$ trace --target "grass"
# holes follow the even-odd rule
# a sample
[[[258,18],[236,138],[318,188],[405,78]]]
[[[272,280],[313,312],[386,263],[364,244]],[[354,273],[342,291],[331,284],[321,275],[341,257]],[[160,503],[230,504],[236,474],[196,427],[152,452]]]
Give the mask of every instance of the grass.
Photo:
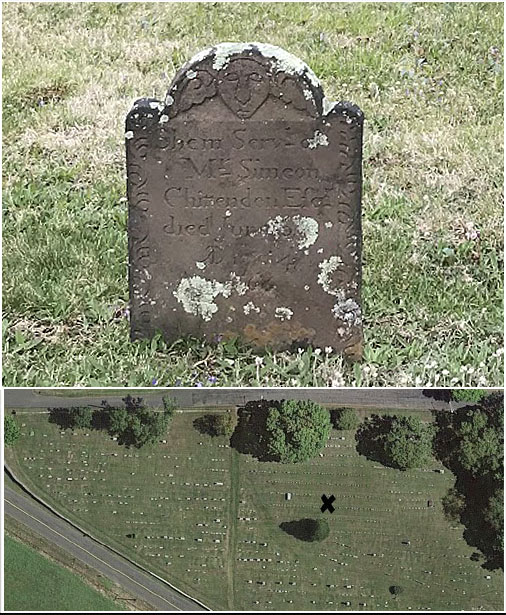
[[[503,7],[501,3],[343,3],[27,4],[5,3],[3,9],[4,68],[3,72],[4,268],[4,384],[10,386],[75,385],[98,386],[194,385],[327,386],[497,386],[503,383],[503,205],[503,80],[502,75]],[[212,344],[189,338],[168,346],[160,339],[130,343],[128,336],[127,246],[123,122],[133,100],[145,94],[162,98],[175,71],[197,50],[224,40],[258,40],[280,45],[304,59],[317,72],[330,99],[350,99],[365,111],[363,224],[364,240],[364,362],[352,366],[318,348],[299,353],[265,353],[257,364],[257,351],[234,342]]]
[[[45,611],[116,611],[122,608],[114,602],[106,598],[86,584],[75,574],[44,557],[28,546],[6,535],[5,540],[5,560],[4,564],[5,578],[5,610],[10,611],[32,611],[36,610]]]
[[[441,498],[455,482],[451,472],[435,473],[439,465],[435,460],[427,469],[403,472],[386,468],[357,455],[352,432],[333,432],[322,456],[300,465],[261,463],[230,448],[224,438],[211,439],[192,428],[196,414],[176,414],[166,443],[138,451],[123,449],[102,433],[62,432],[42,414],[22,414],[23,434],[16,446],[6,451],[7,460],[34,491],[91,532],[214,609],[251,610],[344,610],[343,602],[350,601],[352,610],[453,610],[502,609],[503,579],[501,571],[487,572],[470,558],[474,550],[463,539],[463,526],[449,523],[442,513]],[[326,514],[331,533],[326,542],[315,544],[301,543],[278,528],[281,522],[320,515],[321,493],[336,495],[335,514]],[[401,585],[405,592],[394,599],[389,592],[390,585]],[[294,493],[291,501],[285,502],[284,493]],[[426,506],[429,499],[435,502],[433,509]]]

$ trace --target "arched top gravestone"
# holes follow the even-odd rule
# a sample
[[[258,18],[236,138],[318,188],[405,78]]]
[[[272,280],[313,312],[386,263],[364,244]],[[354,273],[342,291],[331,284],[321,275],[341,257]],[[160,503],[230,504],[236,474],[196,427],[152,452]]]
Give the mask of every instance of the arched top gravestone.
[[[133,339],[153,336],[159,330],[169,342],[185,335],[237,337],[257,345],[280,349],[296,346],[330,347],[354,360],[362,354],[362,321],[360,303],[361,263],[361,160],[363,114],[351,103],[328,103],[315,74],[302,61],[278,47],[257,43],[224,43],[196,54],[176,75],[163,102],[145,98],[137,101],[126,118],[126,133],[129,216],[129,245],[131,329]]]

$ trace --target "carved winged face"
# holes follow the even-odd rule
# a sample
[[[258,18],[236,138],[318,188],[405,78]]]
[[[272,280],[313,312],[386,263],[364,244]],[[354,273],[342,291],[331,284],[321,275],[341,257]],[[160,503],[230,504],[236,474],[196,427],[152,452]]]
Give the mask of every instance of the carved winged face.
[[[253,115],[268,97],[270,88],[269,76],[262,64],[253,59],[245,58],[240,58],[231,61],[219,75],[218,90],[223,101],[229,108],[241,118],[247,118]]]

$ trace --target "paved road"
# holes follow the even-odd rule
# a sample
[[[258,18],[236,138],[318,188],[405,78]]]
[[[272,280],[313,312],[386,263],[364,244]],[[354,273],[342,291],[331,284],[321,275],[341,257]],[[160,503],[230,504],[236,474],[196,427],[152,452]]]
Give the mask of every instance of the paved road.
[[[204,609],[192,600],[180,594],[165,583],[153,576],[144,572],[128,561],[90,538],[28,496],[18,493],[6,485],[4,491],[4,513],[9,515],[67,552],[73,557],[93,568],[120,586],[130,594],[146,602],[161,611],[203,611]]]
[[[162,405],[162,397],[167,396],[175,399],[178,406],[189,411],[193,408],[242,405],[248,401],[262,399],[311,399],[320,403],[372,409],[377,408],[417,410],[444,410],[449,409],[448,403],[425,396],[421,389],[333,389],[329,388],[317,389],[288,388],[284,389],[256,389],[252,388],[234,389],[215,388],[199,389],[184,389],[177,388],[166,390],[147,389],[142,395],[145,400],[158,405]],[[121,399],[124,395],[107,395],[106,389],[103,396],[87,396],[83,391],[83,397],[48,396],[49,390],[43,395],[35,389],[5,389],[4,394],[4,403],[6,408],[32,408],[45,409],[55,407],[67,407],[79,405],[100,406],[102,399],[106,399],[111,405],[121,403]]]

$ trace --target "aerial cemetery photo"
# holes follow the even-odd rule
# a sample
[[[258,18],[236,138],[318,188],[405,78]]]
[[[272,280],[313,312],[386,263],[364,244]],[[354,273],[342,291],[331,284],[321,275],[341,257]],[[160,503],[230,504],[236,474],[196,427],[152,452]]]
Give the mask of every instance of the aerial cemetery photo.
[[[5,534],[5,610],[57,610],[380,611],[503,610],[503,392],[491,390],[217,389],[115,390],[13,389],[5,391],[5,463],[4,486]]]
[[[491,387],[503,385],[503,7],[501,3],[247,2],[93,3],[11,3],[3,7],[3,138],[4,385],[9,386],[203,386],[336,387],[353,386]]]

